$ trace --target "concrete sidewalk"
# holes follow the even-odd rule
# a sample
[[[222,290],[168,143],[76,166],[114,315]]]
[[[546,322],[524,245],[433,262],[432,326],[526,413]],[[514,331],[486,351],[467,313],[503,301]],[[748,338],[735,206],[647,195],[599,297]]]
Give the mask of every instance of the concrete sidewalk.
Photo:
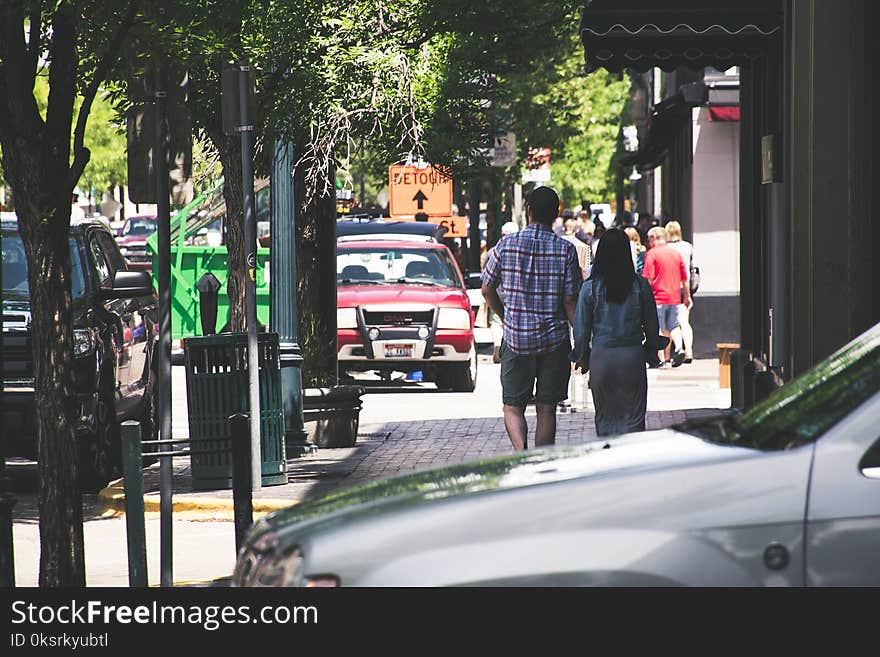
[[[258,515],[348,487],[401,474],[509,453],[511,448],[501,415],[499,367],[481,356],[478,389],[470,394],[439,392],[430,384],[370,385],[365,396],[357,444],[350,448],[321,448],[315,455],[287,460],[287,484],[267,486],[253,494],[254,513]],[[730,393],[718,386],[718,360],[697,360],[678,369],[648,370],[649,386],[647,429],[658,429],[697,417],[714,414],[730,406]],[[173,458],[173,509],[187,519],[232,520],[232,490],[194,491],[189,457]],[[557,413],[557,446],[596,440],[591,402],[583,403],[583,388],[573,379],[570,411]],[[155,464],[143,470],[145,510],[150,513],[159,511],[159,464]],[[106,510],[124,511],[124,484],[121,478],[100,492],[98,501]],[[185,394],[174,393],[174,438],[188,436]],[[174,391],[186,391],[182,368],[174,368]],[[530,432],[534,432],[534,409],[526,410]]]

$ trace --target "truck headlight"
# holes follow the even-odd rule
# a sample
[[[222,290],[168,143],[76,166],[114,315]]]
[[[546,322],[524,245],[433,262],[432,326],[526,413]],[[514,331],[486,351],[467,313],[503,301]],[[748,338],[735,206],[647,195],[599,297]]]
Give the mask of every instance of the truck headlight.
[[[352,329],[357,328],[357,313],[355,308],[337,308],[337,328],[342,329]]]
[[[466,330],[471,328],[471,316],[469,311],[459,308],[440,308],[439,311],[437,329],[459,329]]]
[[[73,333],[74,343],[74,357],[80,357],[88,355],[95,346],[97,339],[95,329],[74,329]]]

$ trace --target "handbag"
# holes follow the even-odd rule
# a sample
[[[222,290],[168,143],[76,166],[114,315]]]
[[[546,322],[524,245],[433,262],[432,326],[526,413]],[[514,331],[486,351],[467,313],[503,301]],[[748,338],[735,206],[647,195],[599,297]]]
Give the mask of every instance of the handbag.
[[[689,282],[691,296],[698,291],[700,283],[700,271],[699,267],[691,265],[690,270],[690,277]]]

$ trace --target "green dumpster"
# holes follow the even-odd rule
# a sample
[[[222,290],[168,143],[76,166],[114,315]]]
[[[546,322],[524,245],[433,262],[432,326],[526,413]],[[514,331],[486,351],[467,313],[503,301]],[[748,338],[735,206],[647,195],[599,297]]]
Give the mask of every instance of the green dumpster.
[[[232,487],[231,437],[228,416],[237,413],[249,413],[249,390],[247,333],[223,333],[210,336],[184,338],[188,417],[192,453],[191,460],[193,490],[228,489]],[[259,333],[258,345],[262,486],[283,484],[287,482],[282,405],[278,333]]]
[[[182,338],[202,335],[200,318],[199,295],[195,285],[206,272],[216,276],[221,285],[218,298],[217,325],[214,330],[228,331],[229,301],[227,288],[228,270],[228,255],[226,246],[194,245],[186,243],[202,228],[219,216],[225,207],[222,203],[222,183],[200,195],[170,219],[171,250],[170,257],[171,281],[171,323],[172,339],[177,346]],[[257,248],[256,286],[257,318],[260,324],[268,327],[270,314],[269,267],[269,248]],[[157,273],[158,269],[158,236],[154,233],[147,241],[147,247],[153,258],[154,286],[158,289]],[[259,186],[258,196],[267,196],[268,187]]]

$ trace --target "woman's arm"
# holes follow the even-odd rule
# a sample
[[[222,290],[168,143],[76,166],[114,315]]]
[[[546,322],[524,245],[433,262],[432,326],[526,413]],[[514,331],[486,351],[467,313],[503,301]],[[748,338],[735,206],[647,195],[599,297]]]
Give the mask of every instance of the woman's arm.
[[[639,283],[641,286],[641,314],[642,326],[646,336],[646,347],[659,351],[658,341],[659,333],[659,323],[653,290],[647,279],[639,278]]]
[[[578,298],[573,325],[574,341],[574,347],[570,355],[570,360],[576,363],[576,367],[585,371],[589,369],[590,343],[592,332],[593,311],[592,304],[592,280],[586,280],[582,286]]]

